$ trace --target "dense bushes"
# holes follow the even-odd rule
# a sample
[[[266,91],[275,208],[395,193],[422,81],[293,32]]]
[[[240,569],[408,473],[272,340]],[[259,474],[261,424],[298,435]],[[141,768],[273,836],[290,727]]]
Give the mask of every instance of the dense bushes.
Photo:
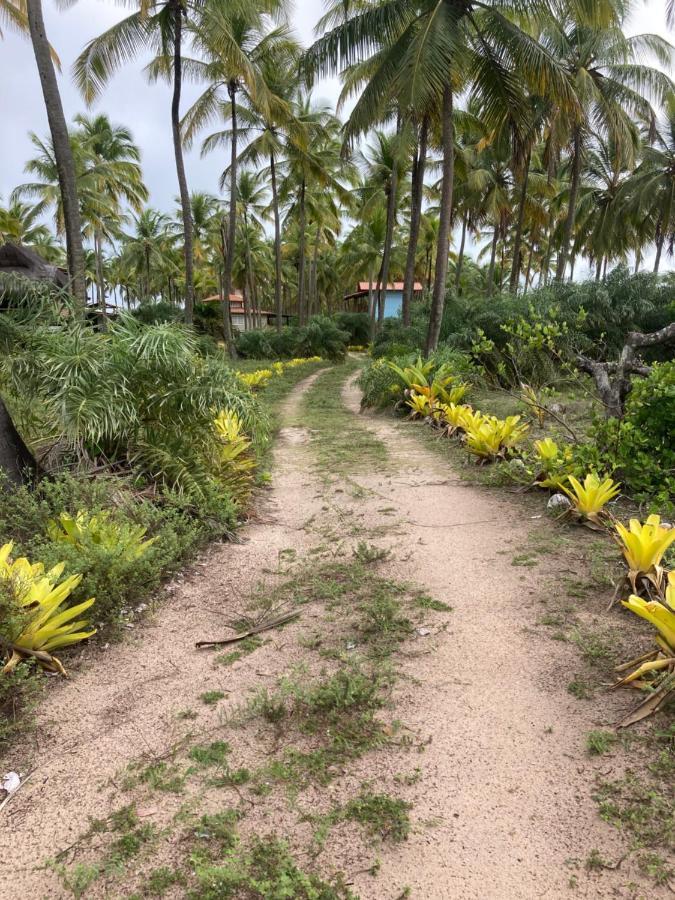
[[[599,421],[594,425],[590,437],[593,443],[593,452],[602,466],[610,471],[614,470],[631,492],[639,498],[655,497],[663,503],[675,504],[675,361],[653,365],[651,374],[645,378],[634,378],[632,390],[627,399],[623,419],[610,419]]]
[[[364,369],[358,382],[363,392],[362,405],[382,409],[402,399],[404,389],[407,387],[405,380],[388,364],[392,363],[402,369],[416,364],[418,353],[409,353],[390,359],[378,359]],[[446,368],[461,380],[470,382],[477,377],[476,369],[467,355],[447,347],[440,349],[429,357],[425,364],[426,375],[431,378],[442,368]]]
[[[272,329],[243,332],[237,338],[237,350],[244,358],[277,359],[287,359],[295,357],[311,357],[316,356],[335,361],[343,359],[351,339],[350,332],[342,329],[334,320],[327,317],[315,317],[305,326],[299,327],[295,326],[283,328],[280,332]]]
[[[349,344],[362,346],[367,345],[370,341],[370,332],[371,322],[368,313],[346,312],[339,312],[332,316],[339,328],[349,334]]]
[[[10,386],[16,398],[26,394],[34,399],[26,426],[37,444],[57,444],[60,464],[67,462],[83,469],[101,465],[164,485],[199,503],[220,490],[224,504],[233,499],[224,486],[219,437],[214,427],[214,417],[221,409],[236,411],[247,433],[258,443],[266,441],[266,418],[252,394],[240,383],[222,355],[199,356],[194,333],[175,324],[143,326],[130,317],[123,317],[101,334],[77,323],[60,329],[38,328],[28,334],[9,365]]]

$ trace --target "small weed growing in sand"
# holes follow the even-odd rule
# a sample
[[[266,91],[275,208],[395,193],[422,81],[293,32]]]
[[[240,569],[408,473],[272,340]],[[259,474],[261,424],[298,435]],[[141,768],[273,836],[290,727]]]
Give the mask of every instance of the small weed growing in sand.
[[[132,831],[123,835],[112,844],[108,852],[106,862],[106,871],[110,874],[121,872],[127,862],[138,854],[144,845],[154,838],[157,833],[155,828],[150,822],[136,828]]]
[[[578,699],[589,699],[592,695],[592,690],[590,684],[582,678],[576,676],[567,686],[567,690],[570,694]]]
[[[238,840],[236,827],[241,815],[235,810],[230,809],[219,813],[208,815],[203,815],[193,830],[193,835],[201,842],[208,842],[218,847],[221,852],[235,848]]]
[[[363,541],[360,541],[353,553],[354,558],[364,565],[373,564],[388,559],[390,555],[390,551],[384,548],[380,548],[374,545],[370,545]]]
[[[152,789],[172,793],[181,793],[185,785],[185,774],[181,773],[177,766],[168,764],[162,761],[148,765],[139,775],[139,780],[147,785]]]
[[[611,664],[614,660],[616,643],[611,641],[608,637],[597,632],[577,629],[573,633],[570,638],[579,648],[585,661],[594,666],[605,667]]]
[[[618,739],[616,735],[612,732],[595,730],[588,733],[586,737],[586,746],[587,752],[591,755],[602,755],[608,752]]]
[[[224,741],[216,741],[206,745],[198,745],[191,748],[189,752],[189,758],[202,767],[219,766],[223,766],[227,763],[227,759],[231,749],[229,744]]]
[[[421,593],[413,596],[413,603],[415,607],[424,610],[431,610],[441,612],[451,612],[453,607],[441,601],[437,600],[426,594]]]
[[[655,853],[645,853],[638,856],[638,863],[640,870],[653,879],[657,885],[667,886],[675,876],[675,872],[661,856]]]
[[[590,852],[585,862],[585,868],[589,871],[597,871],[606,868],[607,863],[603,858],[597,848],[593,848]]]
[[[410,828],[409,811],[412,805],[402,800],[385,794],[369,793],[365,793],[346,804],[342,812],[342,818],[357,822],[364,827],[369,836],[396,843],[406,840],[409,834]]]
[[[61,879],[64,888],[72,893],[75,898],[81,898],[100,875],[100,868],[96,865],[89,865],[80,863],[69,868],[61,867],[57,867],[57,871]]]
[[[631,835],[637,846],[649,848],[667,847],[671,850],[675,845],[675,803],[669,783],[657,778],[653,783],[630,772],[622,779],[611,782],[600,782],[594,798],[598,804],[600,816],[609,823]]]
[[[398,775],[394,776],[394,782],[398,784],[403,784],[409,786],[416,784],[422,780],[422,770],[420,767],[416,767],[413,772],[405,775]]]
[[[185,876],[179,871],[174,870],[167,867],[159,867],[151,871],[144,885],[141,896],[156,896],[161,897],[172,887],[176,885],[184,886],[186,882]]]
[[[263,640],[254,635],[239,642],[237,649],[224,654],[217,655],[214,661],[219,665],[228,666],[250,654],[263,644]]]
[[[176,713],[176,718],[179,720],[193,720],[198,717],[198,713],[191,709],[184,709],[186,710],[181,710]]]
[[[539,559],[531,553],[522,553],[514,556],[511,561],[511,565],[515,567],[533,567],[539,564]]]
[[[197,861],[195,869],[198,886],[189,896],[201,900],[222,900],[227,897],[246,897],[256,900],[287,897],[296,900],[356,900],[340,876],[332,884],[321,879],[316,875],[302,871],[289,853],[288,846],[274,835],[263,837],[255,836],[246,850],[238,846],[225,853],[224,859],[218,864]]]
[[[212,690],[204,692],[200,695],[200,698],[205,705],[215,705],[222,699],[226,696],[224,692],[217,690]]]

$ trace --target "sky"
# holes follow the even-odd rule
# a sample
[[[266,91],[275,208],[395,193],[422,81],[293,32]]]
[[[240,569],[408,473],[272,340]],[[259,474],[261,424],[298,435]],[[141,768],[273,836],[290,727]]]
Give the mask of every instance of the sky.
[[[140,59],[115,75],[91,111],[107,113],[111,119],[129,127],[142,151],[144,177],[150,192],[150,204],[165,211],[173,211],[177,190],[170,124],[170,88],[163,84],[148,85],[142,72],[144,61]],[[13,187],[29,178],[24,174],[25,161],[33,154],[28,132],[46,135],[48,126],[30,42],[15,33],[7,31],[0,43],[0,120],[3,124],[0,163],[0,202],[7,201]],[[67,120],[87,109],[71,77],[71,65],[86,43],[128,13],[128,8],[101,0],[80,0],[68,9],[58,10],[54,0],[43,0],[47,33],[62,62],[62,71],[59,78],[62,99]],[[222,153],[216,152],[202,159],[197,146],[185,156],[190,190],[217,193],[217,182],[224,165]],[[627,29],[629,33],[655,32],[675,40],[668,32],[665,21],[665,0],[637,0],[633,17]],[[301,42],[306,46],[312,41],[314,25],[324,9],[320,0],[295,0],[292,23]],[[321,83],[315,90],[314,96],[334,104],[339,92],[339,82],[332,80]],[[196,86],[186,85],[182,107],[183,112],[197,93]]]

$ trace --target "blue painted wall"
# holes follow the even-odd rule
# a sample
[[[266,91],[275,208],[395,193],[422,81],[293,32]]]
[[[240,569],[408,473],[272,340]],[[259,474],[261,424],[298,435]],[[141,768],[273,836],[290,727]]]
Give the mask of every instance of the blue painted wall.
[[[402,291],[390,291],[392,290],[386,292],[384,318],[393,318],[400,315],[402,307]]]

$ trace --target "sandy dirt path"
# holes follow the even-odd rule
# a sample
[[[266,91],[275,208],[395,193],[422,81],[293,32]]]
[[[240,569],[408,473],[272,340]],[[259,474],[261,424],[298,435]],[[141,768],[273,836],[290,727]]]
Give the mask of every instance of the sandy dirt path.
[[[70,682],[56,685],[41,709],[32,757],[33,776],[0,817],[0,897],[70,897],[56,873],[38,865],[78,841],[92,817],[104,815],[121,802],[120,774],[132,759],[161,759],[185,734],[187,725],[176,713],[199,706],[198,721],[189,724],[193,734],[225,733],[224,714],[252,689],[273,685],[278,677],[303,660],[303,642],[321,620],[310,615],[272,635],[271,642],[222,672],[209,654],[195,652],[193,641],[220,633],[262,579],[273,584],[280,557],[312,554],[330,529],[348,520],[357,524],[347,546],[364,533],[377,535],[376,543],[392,553],[382,566],[385,576],[411,581],[453,607],[444,629],[431,617],[401,654],[395,696],[396,714],[426,747],[417,759],[378,752],[362,759],[327,792],[338,801],[362,781],[392,783],[404,767],[420,766],[421,774],[400,789],[412,806],[413,833],[403,845],[377,850],[381,868],[377,879],[362,870],[372,863],[373,850],[339,829],[323,855],[324,864],[351,874],[351,889],[364,900],[392,900],[404,896],[436,900],[529,900],[567,896],[616,898],[669,896],[665,889],[629,887],[640,880],[628,858],[620,868],[589,872],[583,866],[592,849],[614,862],[626,851],[617,833],[599,819],[592,796],[593,777],[608,761],[591,762],[583,753],[585,732],[616,718],[611,707],[577,703],[565,690],[566,680],[552,673],[573,672],[572,650],[528,631],[540,612],[541,575],[511,565],[511,556],[522,547],[533,524],[514,499],[463,483],[441,458],[422,447],[403,425],[359,414],[359,393],[352,380],[343,389],[344,403],[389,449],[390,464],[381,471],[323,479],[313,470],[308,432],[296,425],[301,397],[317,377],[312,375],[290,397],[275,453],[273,488],[261,506],[259,520],[242,530],[243,543],[212,546],[184,577],[170,585],[162,605],[129,641],[93,655]],[[303,827],[286,804],[276,801],[254,814],[302,845]],[[173,796],[155,796],[142,814],[164,821],[178,809]],[[99,882],[85,896],[130,896],[123,883]],[[225,686],[229,696],[215,709],[198,704],[199,693]],[[156,858],[169,860],[177,845],[168,837]],[[249,751],[253,758],[260,748],[251,739]],[[185,896],[174,887],[166,896]]]

